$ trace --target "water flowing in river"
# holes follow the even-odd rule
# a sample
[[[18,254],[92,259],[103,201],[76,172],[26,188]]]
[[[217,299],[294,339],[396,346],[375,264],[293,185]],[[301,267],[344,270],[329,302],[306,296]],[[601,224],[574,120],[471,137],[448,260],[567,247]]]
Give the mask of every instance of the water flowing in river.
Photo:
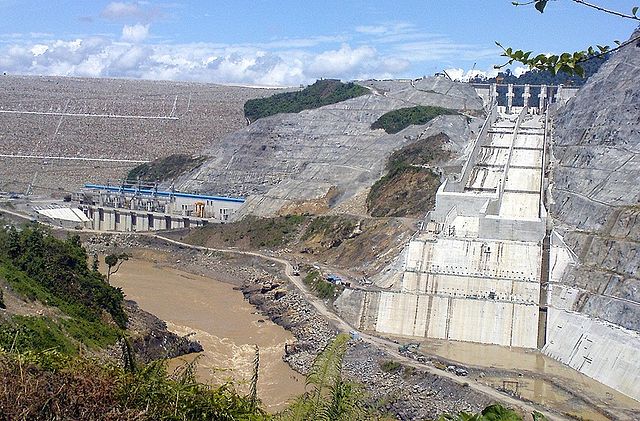
[[[111,276],[112,285],[122,288],[128,299],[134,300],[145,310],[166,321],[168,329],[180,335],[193,334],[193,338],[202,344],[205,350],[198,357],[197,374],[200,381],[211,384],[221,384],[230,378],[239,384],[238,388],[241,393],[248,393],[248,381],[251,377],[256,344],[260,351],[260,364],[258,388],[259,396],[267,408],[272,411],[282,409],[291,398],[304,392],[304,377],[292,370],[282,359],[285,343],[293,341],[293,337],[289,332],[258,313],[232,285],[199,275],[195,275],[141,258],[134,258],[124,263],[116,274]],[[183,361],[191,361],[195,356],[185,356],[169,362],[170,369]]]

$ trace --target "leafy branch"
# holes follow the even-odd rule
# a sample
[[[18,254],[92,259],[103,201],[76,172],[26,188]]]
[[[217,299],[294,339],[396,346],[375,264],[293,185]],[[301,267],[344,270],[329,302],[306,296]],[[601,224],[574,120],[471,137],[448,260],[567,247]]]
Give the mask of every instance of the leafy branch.
[[[570,0],[576,3],[609,14],[620,17],[633,20],[640,21],[640,18],[637,14],[639,9],[640,8],[636,6],[631,9],[631,13],[627,14],[622,12],[606,8],[599,5],[582,0]],[[525,6],[533,4],[536,9],[541,13],[543,13],[547,5],[550,0],[533,0],[523,3],[512,0],[512,5],[517,6]]]
[[[506,48],[498,42],[495,43],[503,50],[502,57],[507,57],[508,61],[501,65],[495,65],[494,68],[499,69],[503,68],[516,62],[521,63],[529,67],[529,69],[537,69],[543,71],[548,71],[554,75],[559,72],[563,72],[570,75],[577,75],[584,78],[584,67],[580,64],[590,60],[604,57],[608,54],[618,50],[631,43],[640,40],[640,35],[623,43],[615,41],[618,46],[613,48],[607,45],[590,46],[585,50],[573,52],[574,53],[567,52],[557,55],[538,54],[534,56],[532,51],[515,50],[510,47]],[[571,1],[602,12],[623,18],[635,20],[640,22],[640,18],[637,14],[640,7],[633,7],[630,14],[625,13],[605,8],[599,5],[587,2],[583,0],[571,0]],[[529,0],[531,1],[521,3],[516,1],[511,2],[515,6],[522,6],[533,5],[542,14],[550,0]]]

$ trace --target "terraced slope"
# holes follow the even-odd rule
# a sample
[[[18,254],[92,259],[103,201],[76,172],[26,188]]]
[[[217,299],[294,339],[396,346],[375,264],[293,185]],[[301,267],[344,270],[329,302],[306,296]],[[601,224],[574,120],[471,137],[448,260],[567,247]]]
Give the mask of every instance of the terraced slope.
[[[25,155],[124,160],[119,162],[0,157],[0,190],[24,192],[32,181],[37,193],[47,193],[76,189],[86,182],[104,183],[109,179],[124,177],[138,163],[125,160],[151,160],[177,153],[191,155],[198,152],[206,144],[247,125],[242,106],[248,99],[271,95],[282,90],[262,89],[181,82],[22,76],[1,76],[0,84],[0,155]]]

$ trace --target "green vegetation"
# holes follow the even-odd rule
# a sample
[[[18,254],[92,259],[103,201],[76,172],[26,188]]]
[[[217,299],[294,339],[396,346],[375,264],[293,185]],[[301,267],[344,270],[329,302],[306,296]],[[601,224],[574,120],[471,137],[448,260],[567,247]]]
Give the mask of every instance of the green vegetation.
[[[367,197],[367,208],[371,215],[376,217],[389,216],[397,217],[414,216],[422,216],[433,206],[436,191],[440,185],[440,176],[428,167],[449,159],[451,154],[442,147],[450,140],[444,132],[419,140],[402,148],[391,155],[387,164],[388,173],[376,182],[371,188]]]
[[[139,179],[142,181],[151,182],[172,180],[185,173],[193,170],[197,168],[205,162],[207,158],[206,156],[193,157],[185,154],[175,154],[139,165],[128,172],[127,179],[131,182]]]
[[[247,397],[239,395],[230,383],[217,387],[212,387],[196,382],[193,364],[185,365],[169,375],[163,360],[139,368],[131,367],[127,370],[86,359],[70,358],[58,352],[50,351],[44,353],[0,354],[0,384],[11,385],[0,394],[0,417],[4,419],[39,420],[66,419],[101,420],[109,421],[130,420],[150,421],[154,420],[258,420],[269,419],[268,415]]]
[[[456,111],[440,107],[430,106],[416,106],[414,107],[402,108],[385,113],[374,122],[371,126],[372,130],[381,128],[390,134],[397,133],[402,130],[411,125],[420,125],[425,124],[434,118],[440,115],[446,115],[459,114]]]
[[[127,317],[122,307],[123,295],[120,290],[109,286],[101,274],[90,269],[87,264],[87,255],[77,235],[60,241],[38,225],[28,225],[19,231],[14,228],[0,230],[0,278],[16,293],[31,301],[36,301],[59,310],[60,314],[53,311],[50,317],[33,317],[13,316],[0,324],[0,347],[8,349],[15,345],[20,351],[56,348],[66,353],[75,353],[75,341],[91,348],[100,348],[115,342],[126,326]]]
[[[244,104],[244,115],[252,122],[258,119],[281,113],[297,113],[304,110],[317,108],[327,105],[336,103],[360,96],[369,93],[368,89],[351,82],[345,84],[337,80],[328,79],[324,80],[319,80],[300,91],[277,94],[269,97],[249,100]]]
[[[200,245],[237,246],[255,248],[275,248],[283,246],[293,239],[306,217],[299,215],[288,215],[274,218],[258,218],[254,216],[249,216],[239,221],[228,224],[212,224],[192,230],[187,237],[187,241],[193,244]]]
[[[319,298],[323,299],[327,299],[334,300],[339,293],[339,287],[332,283],[325,280],[320,272],[314,269],[309,271],[308,271],[303,281]]]
[[[448,160],[451,157],[451,153],[442,147],[451,140],[445,133],[439,133],[435,135],[420,139],[392,153],[388,160],[386,168],[390,171],[404,166],[419,165],[417,166],[431,165]]]
[[[367,197],[367,207],[371,215],[377,217],[394,217],[417,216],[427,212],[434,202],[435,198],[435,193],[440,184],[440,177],[430,169],[403,165],[395,167],[372,186]]]
[[[39,352],[0,351],[0,384],[6,386],[0,394],[0,414],[2,418],[40,421],[58,419],[165,421],[200,420],[269,420],[304,421],[308,420],[357,421],[393,419],[384,416],[377,408],[372,406],[361,384],[352,382],[342,377],[343,358],[348,347],[349,335],[341,334],[336,337],[315,360],[306,380],[306,393],[296,398],[282,413],[271,415],[265,412],[256,396],[258,358],[256,357],[250,391],[247,395],[240,394],[231,382],[219,386],[199,384],[195,376],[197,360],[177,368],[170,375],[165,361],[157,361],[141,366],[134,364],[127,341],[122,342],[123,367],[84,357],[72,357],[62,351],[50,349]],[[442,415],[437,421],[457,420],[464,421],[522,421],[518,413],[498,405],[491,405],[479,414]],[[536,411],[533,415],[534,421],[543,421],[544,417]],[[390,362],[388,366],[394,371],[396,363]]]
[[[343,420],[356,421],[381,419],[380,414],[366,406],[366,397],[361,385],[345,380],[342,376],[342,364],[349,340],[349,335],[341,334],[336,337],[316,359],[307,377],[306,384],[307,391],[295,401],[284,413],[280,415],[280,419],[293,421],[314,420],[338,421]]]
[[[55,349],[66,355],[76,354],[76,350],[71,341],[62,329],[60,325],[50,318],[45,317],[23,316],[13,316],[10,322],[0,325],[0,349],[8,349],[42,351],[50,349]]]
[[[445,414],[440,416],[436,421],[522,421],[523,418],[516,412],[503,406],[498,404],[487,406],[480,414],[472,414],[464,412],[454,415]],[[543,415],[535,411],[533,415],[534,420],[539,421],[546,420]]]
[[[119,254],[110,254],[104,257],[105,263],[108,267],[106,279],[108,284],[110,280],[110,276],[116,273],[119,269],[123,263],[131,257],[128,253],[121,253]],[[97,271],[97,263],[94,259],[93,267],[92,265],[92,270]]]
[[[515,62],[524,64],[530,68],[549,72],[554,75],[560,72],[570,75],[585,76],[585,63],[602,58],[615,51],[639,40],[640,37],[634,37],[625,42],[613,41],[618,45],[613,49],[607,45],[588,46],[585,50],[555,54],[535,54],[531,51],[515,50],[510,47],[505,48],[500,43],[495,42],[503,51],[502,56],[508,59],[505,64],[493,66],[497,68],[502,68]],[[635,6],[630,9],[630,13],[625,11],[611,9],[594,3],[580,0],[572,0],[582,6],[594,9],[602,13],[633,21],[640,22],[640,16],[638,16],[639,7]],[[511,3],[516,6],[528,6],[533,5],[537,11],[543,14],[550,0],[531,0],[522,2],[515,1]]]
[[[395,372],[399,371],[402,367],[402,366],[399,362],[391,360],[385,360],[387,361],[383,361],[380,365],[381,370],[384,372]]]

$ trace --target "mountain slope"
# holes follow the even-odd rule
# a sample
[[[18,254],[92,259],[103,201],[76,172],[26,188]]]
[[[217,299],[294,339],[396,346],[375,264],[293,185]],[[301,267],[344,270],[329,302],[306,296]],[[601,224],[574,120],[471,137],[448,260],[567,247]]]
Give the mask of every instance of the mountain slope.
[[[384,174],[386,161],[391,152],[422,137],[444,132],[450,137],[449,148],[459,156],[472,134],[467,116],[439,116],[423,126],[411,126],[392,136],[381,130],[371,130],[371,124],[388,111],[418,105],[432,105],[477,115],[482,113],[482,102],[471,85],[452,82],[445,78],[436,77],[412,81],[368,81],[360,83],[372,90],[369,94],[335,104],[294,114],[281,114],[260,119],[246,128],[238,131],[209,146],[203,153],[212,158],[197,169],[179,179],[175,187],[185,191],[195,191],[249,197],[241,215],[250,214],[272,216],[295,203],[322,200],[329,207],[333,207],[366,190]],[[472,119],[472,124],[477,126],[479,119]]]
[[[640,361],[628,350],[640,347],[640,166],[640,43],[636,41],[615,53],[564,108],[560,110],[554,120],[553,154],[554,162],[551,212],[556,226],[555,231],[563,237],[565,248],[559,236],[553,236],[551,246],[551,284],[548,340],[545,351],[591,376],[640,400]],[[640,28],[631,37],[640,37]]]

